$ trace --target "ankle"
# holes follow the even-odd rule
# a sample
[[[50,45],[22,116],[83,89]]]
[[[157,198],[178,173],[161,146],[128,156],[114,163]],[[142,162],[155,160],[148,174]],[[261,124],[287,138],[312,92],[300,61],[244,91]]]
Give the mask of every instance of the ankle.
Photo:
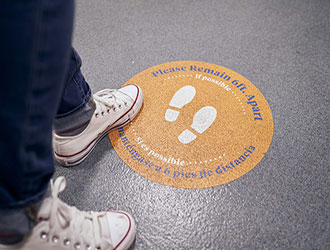
[[[73,111],[65,114],[57,115],[54,121],[54,131],[57,135],[64,136],[73,136],[77,135],[83,131],[88,125],[93,115],[96,108],[95,103],[92,97],[91,97],[89,101],[87,102],[81,107],[76,110]]]
[[[80,124],[75,127],[68,128],[65,130],[56,130],[54,131],[57,135],[62,136],[75,136],[79,134],[85,130],[88,125],[90,121],[90,120],[82,124]]]
[[[25,208],[9,209],[4,209],[0,210],[0,244],[9,245],[15,244],[21,241],[25,236],[25,235],[29,233],[35,225],[37,221],[37,216],[41,203],[39,203],[31,205]]]

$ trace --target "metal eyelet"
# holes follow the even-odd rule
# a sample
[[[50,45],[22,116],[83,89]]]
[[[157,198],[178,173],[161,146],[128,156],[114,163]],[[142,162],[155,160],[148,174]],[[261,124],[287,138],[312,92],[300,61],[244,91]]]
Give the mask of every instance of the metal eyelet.
[[[43,231],[42,233],[41,231],[40,237],[41,239],[46,240],[48,238],[48,234],[47,233]]]
[[[128,103],[126,102],[124,102],[124,104],[126,107]]]
[[[86,250],[91,250],[91,246],[87,244],[86,246]]]
[[[59,241],[59,237],[57,236],[53,236],[52,240],[55,244],[56,243]]]
[[[66,246],[70,245],[71,242],[70,239],[65,239],[63,242],[64,245]]]
[[[79,242],[76,242],[74,245],[75,250],[76,249],[80,249],[81,245]]]
[[[116,111],[116,107],[113,107],[113,111]]]
[[[119,108],[123,107],[121,106],[123,105],[118,105]]]
[[[102,110],[101,115],[104,116],[104,111],[103,112]]]
[[[96,113],[95,116],[97,119],[99,117],[99,113]]]
[[[101,247],[96,247],[96,250],[101,250]]]
[[[107,109],[107,113],[110,113],[110,109]]]

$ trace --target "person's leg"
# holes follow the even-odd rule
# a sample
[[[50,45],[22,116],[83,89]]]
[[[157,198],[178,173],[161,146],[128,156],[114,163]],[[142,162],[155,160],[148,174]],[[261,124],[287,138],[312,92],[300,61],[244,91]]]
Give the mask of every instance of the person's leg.
[[[94,103],[91,90],[83,75],[81,71],[82,61],[79,55],[73,47],[72,49],[70,57],[69,69],[66,77],[66,81],[65,86],[58,110],[57,111],[56,119],[54,121],[54,133],[61,135],[75,135],[81,133],[88,124],[95,110],[95,103]]]
[[[133,241],[135,236],[135,226],[133,218],[127,213],[117,211],[96,213],[83,212],[67,205],[58,198],[58,194],[65,188],[65,179],[62,177],[51,183],[52,195],[42,201],[48,182],[54,171],[54,167],[52,147],[52,123],[57,111],[65,80],[71,45],[73,2],[69,0],[6,0],[1,3],[0,10],[0,67],[2,79],[5,88],[0,93],[0,158],[0,249],[25,250],[82,249],[127,249]],[[74,98],[75,91],[70,91],[69,97]],[[64,91],[68,90],[67,85]],[[23,240],[18,242],[23,236]]]
[[[48,1],[36,0],[6,0],[1,2],[0,9],[0,63],[1,79],[3,88],[0,92],[0,192],[0,236],[10,241],[11,235],[13,241],[27,232],[33,224],[25,211],[34,211],[28,208],[39,202],[43,197],[50,179],[54,171],[53,151],[51,146],[53,118],[56,114],[63,88],[70,55],[73,18],[73,1],[69,0]]]
[[[101,138],[117,127],[123,126],[134,119],[142,107],[143,99],[143,95],[141,89],[135,85],[129,85],[117,90],[113,89],[108,89],[100,91],[92,95],[90,88],[83,75],[80,70],[82,63],[80,57],[76,51],[72,48],[69,70],[67,75],[64,93],[54,123],[54,129],[53,142],[55,157],[60,164],[67,166],[71,166],[76,165],[83,161],[94,148]]]

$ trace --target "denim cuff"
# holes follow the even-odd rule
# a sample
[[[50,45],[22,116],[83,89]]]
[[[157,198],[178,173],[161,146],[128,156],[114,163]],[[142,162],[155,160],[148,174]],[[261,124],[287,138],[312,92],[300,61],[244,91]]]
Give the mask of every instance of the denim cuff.
[[[93,115],[96,108],[96,106],[92,96],[91,96],[89,100],[81,107],[73,112],[66,115],[57,116],[54,121],[54,132],[59,135],[64,135],[71,136],[79,133],[87,126]]]

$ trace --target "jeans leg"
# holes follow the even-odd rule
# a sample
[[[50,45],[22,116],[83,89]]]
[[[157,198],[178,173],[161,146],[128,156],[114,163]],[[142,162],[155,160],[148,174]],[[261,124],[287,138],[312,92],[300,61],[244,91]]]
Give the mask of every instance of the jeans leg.
[[[80,70],[82,64],[82,60],[76,50],[72,48],[70,59],[69,69],[67,74],[65,86],[59,108],[57,112],[56,118],[54,122],[54,129],[57,134],[66,135],[71,135],[76,134],[82,131],[88,124],[95,110],[95,105],[93,100],[91,91],[89,86]]]
[[[0,231],[8,225],[1,224],[1,211],[12,212],[31,205],[41,200],[44,195],[51,177],[54,171],[54,165],[52,149],[52,126],[62,92],[68,67],[71,44],[74,5],[72,0],[3,0],[0,6],[0,72],[3,89],[0,93],[0,211]]]

